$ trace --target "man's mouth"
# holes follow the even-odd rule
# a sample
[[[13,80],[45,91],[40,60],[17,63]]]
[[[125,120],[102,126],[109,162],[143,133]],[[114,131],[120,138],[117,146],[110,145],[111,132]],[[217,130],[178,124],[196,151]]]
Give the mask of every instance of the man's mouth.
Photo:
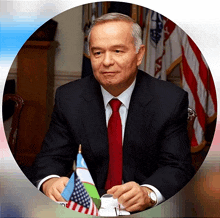
[[[103,71],[102,74],[110,74],[108,75],[114,74],[117,72],[115,71]]]

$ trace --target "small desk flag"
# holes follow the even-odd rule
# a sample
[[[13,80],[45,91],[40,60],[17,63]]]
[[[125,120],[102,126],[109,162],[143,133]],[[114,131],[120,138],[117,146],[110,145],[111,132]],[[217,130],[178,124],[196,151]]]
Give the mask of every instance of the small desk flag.
[[[101,201],[99,195],[95,186],[92,178],[88,170],[87,166],[83,157],[82,156],[81,152],[81,148],[80,146],[79,152],[77,156],[77,159],[76,172],[73,173],[66,187],[62,193],[63,194],[61,194],[64,199],[68,201],[66,207],[75,211],[80,212],[85,214],[94,215],[98,216],[98,209],[99,209],[101,205]]]
[[[81,154],[80,152],[77,156],[77,160],[76,171],[77,174],[84,186],[90,196],[94,202],[97,208],[99,209],[101,205],[101,202],[100,197],[94,183],[89,171],[86,164],[84,159]]]

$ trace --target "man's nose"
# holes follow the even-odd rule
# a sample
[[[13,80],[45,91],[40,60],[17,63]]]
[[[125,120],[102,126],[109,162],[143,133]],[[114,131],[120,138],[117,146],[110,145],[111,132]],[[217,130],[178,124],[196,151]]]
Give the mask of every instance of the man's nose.
[[[114,64],[114,60],[112,56],[109,52],[106,52],[104,56],[103,63],[104,66],[109,66]]]

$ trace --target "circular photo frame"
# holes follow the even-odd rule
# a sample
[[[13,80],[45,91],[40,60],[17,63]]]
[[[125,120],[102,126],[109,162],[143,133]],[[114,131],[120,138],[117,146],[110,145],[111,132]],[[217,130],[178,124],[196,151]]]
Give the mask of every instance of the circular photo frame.
[[[145,109],[145,115],[130,102],[126,124],[136,123],[134,134],[131,127],[124,126],[123,162],[124,166],[123,171],[122,185],[133,182],[145,188],[150,204],[143,209],[138,207],[136,211],[130,210],[131,214],[146,210],[169,199],[186,185],[201,166],[210,148],[215,133],[217,114],[217,100],[214,82],[209,68],[200,50],[192,39],[177,25],[168,18],[157,12],[135,4],[116,2],[97,2],[80,6],[61,13],[49,20],[30,36],[20,50],[15,60],[17,65],[16,70],[10,70],[5,86],[3,100],[3,114],[4,126],[10,149],[17,163],[25,175],[36,187],[47,195],[49,195],[42,186],[48,178],[58,180],[58,176],[70,178],[69,183],[65,182],[67,190],[62,196],[68,203],[58,200],[60,204],[79,212],[91,215],[103,215],[98,213],[98,209],[102,209],[100,204],[103,183],[99,178],[106,179],[107,175],[99,177],[109,168],[104,159],[108,158],[108,150],[101,149],[107,141],[105,136],[101,141],[102,134],[107,136],[107,127],[102,125],[104,130],[100,129],[101,124],[97,119],[98,112],[105,114],[96,106],[104,101],[83,105],[79,98],[83,94],[77,89],[65,88],[69,86],[81,86],[82,90],[88,89],[87,85],[98,81],[107,91],[111,90],[97,77],[93,78],[94,63],[93,50],[99,48],[98,53],[113,52],[112,48],[118,51],[122,47],[126,50],[122,45],[108,43],[104,46],[91,35],[92,43],[100,45],[91,48],[89,40],[90,27],[96,18],[109,13],[120,13],[131,17],[140,27],[142,31],[141,37],[145,48],[142,58],[142,62],[138,65],[138,69],[146,73],[153,81],[155,92],[153,98],[149,100],[150,109]],[[167,166],[187,171],[189,176],[176,190],[174,194],[169,195],[164,190],[172,187],[164,174]],[[79,188],[87,202],[87,211],[85,205],[79,209],[75,209],[73,202],[81,206],[83,205],[74,192],[74,187],[79,183],[83,186]],[[177,88],[171,89],[176,95],[170,96],[170,91],[159,92],[156,84],[159,80],[160,87],[165,83]],[[176,99],[172,100],[172,96],[177,97],[178,90],[184,90],[188,97],[188,107],[181,106],[184,101],[178,94],[179,104]],[[103,216],[107,216],[111,213],[121,214],[126,208],[119,202],[117,207],[109,211],[105,210]],[[136,85],[130,101],[136,96],[136,87],[141,86],[141,80],[146,76],[141,75],[135,79]],[[120,57],[111,63],[120,69],[120,65],[126,59]],[[187,173],[180,174],[173,171],[167,171],[167,174],[173,172],[174,177],[186,177]],[[174,151],[172,137],[178,138],[176,145],[178,151]],[[188,143],[191,147],[186,152],[180,148]],[[150,143],[153,148],[143,147],[144,142]],[[188,160],[192,160],[192,168],[185,168],[188,164]],[[84,117],[92,125],[85,127]],[[155,199],[151,199],[149,191],[156,195]],[[129,110],[137,113],[135,117],[130,115]],[[87,103],[93,97],[88,92]],[[63,93],[55,91],[61,86]],[[180,136],[170,133],[174,131],[179,132]],[[159,93],[163,94],[161,98],[155,98]],[[137,137],[140,144],[136,143],[134,137]],[[161,126],[157,127],[155,123],[161,122]],[[70,121],[67,117],[76,116]],[[60,145],[53,148],[55,142]],[[78,150],[80,144],[82,148],[82,152]],[[148,139],[142,136],[149,134]],[[64,159],[67,163],[64,170]],[[190,169],[194,169],[194,173],[190,173]],[[97,25],[107,25],[105,22]],[[74,98],[75,102],[68,104]],[[166,103],[171,109],[166,109]],[[78,125],[76,129],[71,124]],[[115,59],[112,54],[110,60]],[[77,80],[86,82],[72,82]],[[164,185],[159,183],[160,178]],[[139,113],[143,115],[138,119]],[[152,154],[146,158],[147,153]],[[143,166],[138,168],[140,162]],[[168,117],[167,110],[171,113]],[[95,131],[96,125],[99,132]],[[132,31],[132,37],[136,40]],[[96,88],[91,92],[97,92]],[[153,106],[152,102],[158,102]],[[101,163],[105,163],[102,169]],[[184,125],[185,130],[181,131]],[[141,137],[145,142],[140,141]],[[124,22],[118,20],[114,22]],[[97,148],[93,144],[97,143]],[[151,182],[157,178],[156,182]],[[181,161],[184,165],[180,166]]]

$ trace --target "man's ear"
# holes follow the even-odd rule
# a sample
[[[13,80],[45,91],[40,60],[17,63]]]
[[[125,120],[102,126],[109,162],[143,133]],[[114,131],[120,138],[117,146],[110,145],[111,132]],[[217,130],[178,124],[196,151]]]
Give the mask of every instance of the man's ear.
[[[145,45],[141,45],[139,50],[137,54],[137,65],[138,67],[141,63],[145,53]]]

